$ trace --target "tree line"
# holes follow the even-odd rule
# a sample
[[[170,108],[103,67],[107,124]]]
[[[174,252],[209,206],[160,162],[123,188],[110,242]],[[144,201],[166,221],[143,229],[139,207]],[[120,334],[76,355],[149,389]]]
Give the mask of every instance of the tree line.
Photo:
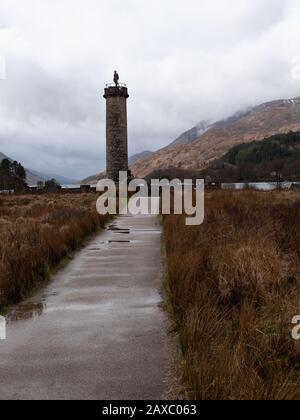
[[[26,190],[28,187],[26,183],[26,171],[22,164],[16,161],[12,161],[6,158],[0,162],[0,189],[7,189]],[[43,181],[39,181],[37,184],[37,189],[42,190],[46,192],[55,192],[60,190],[61,188],[60,184],[54,179]]]
[[[261,141],[255,141],[238,145],[232,148],[221,158],[212,163],[208,168],[201,172],[202,177],[208,177],[215,182],[241,182],[272,181],[282,179],[294,181],[300,180],[300,132],[290,132],[286,134],[278,134],[265,139]]]
[[[23,181],[27,180],[26,179],[26,172],[23,166],[19,162],[15,161],[10,161],[10,160],[6,158],[1,161],[0,166],[0,175],[2,175],[8,177],[15,177]]]
[[[250,164],[259,164],[264,162],[268,162],[276,160],[288,159],[289,160],[295,160],[300,158],[300,132],[290,132],[286,134],[278,134],[266,139],[262,141],[255,141],[247,144],[243,144],[233,147],[220,161],[220,163],[228,163],[233,165]]]

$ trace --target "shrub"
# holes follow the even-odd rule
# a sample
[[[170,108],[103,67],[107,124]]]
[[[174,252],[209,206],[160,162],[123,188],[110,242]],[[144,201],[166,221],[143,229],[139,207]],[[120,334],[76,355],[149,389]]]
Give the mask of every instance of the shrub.
[[[279,192],[264,193],[251,191],[237,192],[214,191],[206,195],[206,217],[203,225],[196,227],[185,227],[184,216],[164,216],[164,232],[166,247],[167,285],[169,298],[174,317],[174,326],[179,338],[182,355],[182,378],[185,385],[185,396],[189,398],[208,399],[300,399],[300,355],[297,343],[291,339],[291,321],[293,316],[299,313],[298,297],[300,293],[300,201],[297,193]]]
[[[0,308],[8,304],[16,302],[23,298],[32,288],[47,278],[51,269],[59,264],[62,259],[81,245],[86,237],[104,226],[106,218],[97,214],[95,205],[97,196],[93,194],[67,195],[58,195],[12,196],[1,198],[0,205]]]

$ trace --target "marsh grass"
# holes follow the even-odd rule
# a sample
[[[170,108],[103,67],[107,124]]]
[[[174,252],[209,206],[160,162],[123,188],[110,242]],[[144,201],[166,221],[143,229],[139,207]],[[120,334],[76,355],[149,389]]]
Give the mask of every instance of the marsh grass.
[[[17,302],[24,298],[38,283],[47,279],[51,270],[59,265],[63,259],[76,250],[89,235],[104,227],[106,218],[97,214],[95,206],[97,196],[93,194],[70,195],[52,194],[50,195],[32,195],[0,197],[0,309],[9,304]]]
[[[215,191],[206,195],[206,215],[204,224],[197,227],[187,227],[184,223],[184,216],[166,215],[163,222],[166,251],[167,282],[168,296],[174,319],[174,327],[179,339],[181,352],[181,372],[187,398],[207,400],[258,399],[300,399],[300,347],[291,337],[291,318],[300,312],[300,198],[298,193],[280,192],[270,192],[266,193],[250,191],[239,192]]]

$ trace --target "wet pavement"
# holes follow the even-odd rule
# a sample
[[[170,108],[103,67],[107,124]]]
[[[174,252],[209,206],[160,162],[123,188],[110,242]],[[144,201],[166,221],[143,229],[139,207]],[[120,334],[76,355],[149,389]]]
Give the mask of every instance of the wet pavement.
[[[7,317],[7,339],[0,342],[0,399],[162,399],[166,390],[166,379],[168,359],[168,340],[163,312],[160,308],[160,278],[161,268],[160,243],[161,235],[159,223],[155,216],[123,216],[115,219],[112,225],[94,239],[63,269],[55,275],[47,287],[39,291],[35,296],[12,308]]]

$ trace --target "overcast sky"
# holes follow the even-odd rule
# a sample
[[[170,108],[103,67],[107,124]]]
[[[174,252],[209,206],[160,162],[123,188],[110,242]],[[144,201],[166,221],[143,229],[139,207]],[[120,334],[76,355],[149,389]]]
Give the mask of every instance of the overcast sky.
[[[0,80],[0,151],[20,161],[26,166],[40,171],[56,173],[79,179],[102,170],[105,165],[105,101],[102,96],[105,83],[111,81],[113,70],[119,71],[121,81],[128,84],[130,97],[128,107],[129,140],[130,154],[150,149],[154,150],[171,142],[182,132],[204,119],[214,120],[226,117],[240,109],[269,100],[300,96],[300,0],[14,0],[0,0],[0,54],[6,59],[6,80]],[[4,63],[0,58],[0,77]]]

